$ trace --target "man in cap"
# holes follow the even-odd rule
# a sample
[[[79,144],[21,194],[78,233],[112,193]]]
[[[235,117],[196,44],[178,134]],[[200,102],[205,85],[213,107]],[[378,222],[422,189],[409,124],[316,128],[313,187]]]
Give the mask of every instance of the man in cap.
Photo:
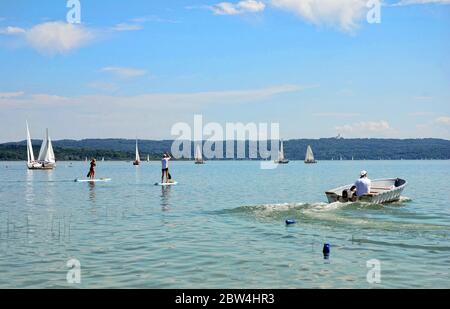
[[[358,179],[355,183],[356,189],[356,193],[358,197],[360,197],[366,194],[370,193],[371,189],[371,181],[368,177],[368,175],[367,171],[363,170],[360,174],[360,179]]]

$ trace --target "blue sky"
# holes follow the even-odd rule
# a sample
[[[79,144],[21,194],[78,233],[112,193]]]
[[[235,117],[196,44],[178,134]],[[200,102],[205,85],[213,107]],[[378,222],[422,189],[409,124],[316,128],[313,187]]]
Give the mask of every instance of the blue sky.
[[[367,23],[367,0],[283,0],[203,1],[199,0],[153,1],[95,1],[81,0],[81,25],[68,24],[66,20],[67,9],[65,1],[19,1],[0,1],[0,142],[25,139],[25,120],[29,121],[33,138],[41,138],[45,127],[49,127],[54,139],[72,138],[113,137],[153,139],[171,138],[171,126],[178,122],[192,123],[194,114],[203,114],[205,122],[279,122],[284,139],[329,137],[341,133],[346,137],[382,137],[405,138],[436,137],[450,139],[450,0],[386,0],[381,8],[381,24]]]

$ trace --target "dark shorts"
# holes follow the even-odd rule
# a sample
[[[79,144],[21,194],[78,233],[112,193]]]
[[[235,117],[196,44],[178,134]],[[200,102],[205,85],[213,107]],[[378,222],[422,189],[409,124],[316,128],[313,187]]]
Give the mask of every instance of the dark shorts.
[[[166,169],[162,169],[162,172],[164,172],[168,171],[168,168],[164,168]]]

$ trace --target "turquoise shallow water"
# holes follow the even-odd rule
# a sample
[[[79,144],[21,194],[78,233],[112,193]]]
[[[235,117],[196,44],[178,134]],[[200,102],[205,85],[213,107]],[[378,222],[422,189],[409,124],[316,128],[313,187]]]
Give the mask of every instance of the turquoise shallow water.
[[[85,176],[88,166],[83,162],[59,162],[55,171],[27,171],[23,162],[0,162],[0,288],[76,287],[83,288],[396,288],[404,287],[450,288],[450,198],[449,181],[450,161],[331,161],[309,166],[297,161],[273,170],[260,170],[258,162],[209,162],[202,166],[187,162],[171,162],[171,170],[179,185],[169,188],[154,187],[160,176],[160,162],[145,163],[137,168],[126,162],[98,162],[97,177],[112,177],[111,183],[73,183],[74,178]],[[324,191],[353,181],[361,169],[369,170],[371,178],[400,177],[407,179],[409,183],[401,202],[385,206],[362,204],[326,204]],[[67,260],[77,258],[81,264],[81,285],[71,285],[66,282]],[[377,258],[381,263],[381,284],[374,285],[367,282],[366,275],[369,270],[365,262]],[[332,244],[330,260],[323,260],[322,247],[324,243]],[[294,217],[299,223],[286,227],[284,221]]]

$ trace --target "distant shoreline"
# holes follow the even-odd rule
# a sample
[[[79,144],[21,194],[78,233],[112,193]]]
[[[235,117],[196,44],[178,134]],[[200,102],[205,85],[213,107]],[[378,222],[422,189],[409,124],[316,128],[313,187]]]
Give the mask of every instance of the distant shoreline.
[[[321,161],[334,160],[338,161],[363,160],[386,160],[390,161],[399,160],[450,160],[450,140],[429,138],[430,139],[346,139],[324,138],[322,139],[305,139],[287,140],[283,143],[286,158],[293,161],[303,161],[305,157],[307,146],[311,145],[316,160]],[[100,161],[103,157],[107,161],[132,161],[135,156],[135,140],[119,139],[87,139],[79,141],[69,140],[52,141],[57,161],[83,161],[87,158],[96,158]],[[163,153],[171,151],[173,140],[158,141],[152,140],[139,140],[139,147],[141,158],[145,162],[148,155],[151,161],[159,161]],[[0,144],[0,161],[26,161],[26,141]],[[41,144],[41,140],[33,140],[34,153],[38,152]],[[244,159],[249,160],[248,150],[249,142],[245,142],[246,155]],[[191,141],[191,158],[194,157],[194,143]],[[227,142],[223,142],[223,153],[227,152]],[[237,158],[237,145],[235,141],[234,158]],[[251,160],[259,160],[259,157]],[[220,161],[224,159],[212,159]]]
[[[317,161],[317,163],[324,162],[334,162],[338,163],[343,162],[415,162],[419,161],[430,162],[435,162],[450,161],[450,159],[415,159],[399,160],[395,159],[389,160],[381,160],[369,159],[367,160],[323,160]],[[267,162],[266,160],[248,159],[212,159],[204,162],[263,162]],[[106,163],[128,163],[132,164],[134,162],[131,160],[108,160],[102,161],[97,159],[97,164]],[[0,160],[0,163],[26,163],[26,160]],[[72,160],[74,161],[57,161],[57,163],[84,163],[88,164],[90,163],[83,160],[77,160],[79,161]],[[160,160],[151,160],[149,161],[141,161],[141,165],[149,164],[154,163],[160,164]],[[194,163],[194,160],[178,159],[179,160],[173,159],[173,163],[178,162],[190,162]],[[290,163],[304,163],[304,160],[290,160]]]

